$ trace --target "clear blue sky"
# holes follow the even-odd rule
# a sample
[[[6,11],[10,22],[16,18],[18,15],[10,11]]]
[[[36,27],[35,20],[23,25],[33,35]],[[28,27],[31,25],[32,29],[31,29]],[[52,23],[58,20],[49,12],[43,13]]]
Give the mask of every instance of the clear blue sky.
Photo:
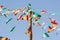
[[[28,5],[29,2],[30,4],[31,2],[33,11],[35,11],[39,13],[40,15],[40,11],[44,9],[48,12],[47,13],[43,15],[41,13],[42,16],[40,20],[40,23],[45,22],[47,22],[47,25],[43,26],[45,27],[45,30],[42,30],[40,25],[40,27],[39,27],[35,25],[33,27],[33,40],[60,40],[60,31],[57,31],[58,28],[60,28],[60,19],[59,21],[60,17],[59,18],[60,14],[60,0],[0,0],[0,5],[2,5],[7,8],[14,9],[22,8]],[[28,40],[29,39],[29,35],[26,35],[25,32],[28,28],[28,21],[20,21],[22,20],[18,21],[16,20],[18,16],[19,15],[23,13],[20,13],[16,16],[15,16],[12,14],[10,14],[6,19],[4,16],[1,18],[0,19],[0,36],[7,37],[11,39],[12,40]],[[45,32],[46,31],[47,32],[48,25],[50,25],[51,24],[49,19],[48,18],[50,17],[56,19],[56,20],[58,23],[57,29],[54,31],[48,34],[51,36],[48,38],[42,38],[42,36]],[[9,23],[7,24],[5,23],[7,19],[10,19],[8,18],[13,18],[13,20]],[[16,27],[13,32],[10,32],[10,30],[13,26],[17,26]],[[56,15],[54,16],[50,15],[54,12],[56,12]],[[56,31],[58,34],[59,35],[56,35]]]

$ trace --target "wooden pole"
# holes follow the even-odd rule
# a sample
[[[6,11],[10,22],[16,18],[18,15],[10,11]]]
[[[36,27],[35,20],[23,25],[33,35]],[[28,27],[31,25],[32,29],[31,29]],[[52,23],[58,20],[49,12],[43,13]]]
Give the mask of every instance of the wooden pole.
[[[30,11],[29,14],[29,28],[31,33],[30,34],[30,39],[28,40],[32,40],[32,11]]]

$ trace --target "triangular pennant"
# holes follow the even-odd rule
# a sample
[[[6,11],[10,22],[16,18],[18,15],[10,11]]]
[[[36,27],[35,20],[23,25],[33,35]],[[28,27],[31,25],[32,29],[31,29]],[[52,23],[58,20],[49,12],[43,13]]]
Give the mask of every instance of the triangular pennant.
[[[29,3],[27,7],[28,7],[28,10],[32,9],[31,8],[31,4]]]
[[[45,14],[46,12],[46,10],[42,10],[41,13],[41,14]]]
[[[49,34],[51,32],[55,29],[56,29],[57,25],[57,23],[53,18],[49,18],[51,22],[52,26],[51,28],[49,25],[48,30]]]
[[[22,18],[24,20],[28,20],[28,15],[27,15]]]
[[[25,13],[23,14],[19,16],[18,16],[17,20],[23,20],[23,15],[24,17]]]
[[[6,16],[8,15],[4,14],[5,17],[8,17]]]
[[[48,33],[52,32],[52,27],[49,26],[48,29]]]
[[[16,16],[20,11],[21,10],[13,10],[14,15]]]
[[[31,34],[31,27],[29,27],[27,31],[26,30],[25,34]]]
[[[36,12],[33,12],[33,19],[35,17],[39,17],[40,19],[41,15]]]
[[[22,19],[22,15],[20,16],[18,16],[17,20],[21,20]]]
[[[20,12],[23,12],[23,14],[26,9],[26,7],[23,8],[18,10],[20,10]]]
[[[30,34],[32,33],[28,30],[24,33],[26,34]]]
[[[15,29],[15,25],[10,31],[11,32]]]
[[[0,9],[4,8],[2,7],[4,6],[0,5]]]
[[[6,23],[7,24],[14,18],[11,18],[7,20]]]
[[[44,33],[43,36],[44,38],[49,37],[48,33]]]
[[[38,22],[37,21],[37,26],[41,26],[42,25]]]

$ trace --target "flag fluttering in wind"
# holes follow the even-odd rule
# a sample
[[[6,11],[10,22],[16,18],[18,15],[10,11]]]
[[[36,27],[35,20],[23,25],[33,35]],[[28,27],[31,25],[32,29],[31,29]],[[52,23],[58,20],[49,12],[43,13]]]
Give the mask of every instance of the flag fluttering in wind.
[[[44,33],[43,36],[45,38],[49,37],[48,33]]]
[[[10,32],[12,32],[15,28],[15,26],[11,28]]]
[[[0,37],[0,40],[11,40],[9,38],[5,37]]]
[[[48,33],[52,32],[53,31],[57,28],[57,24],[56,20],[52,19],[54,18],[49,18],[51,22],[52,26],[48,26]]]
[[[46,12],[46,10],[42,10],[41,13],[41,14],[45,14]]]
[[[11,18],[7,20],[6,23],[7,24],[13,19]]]

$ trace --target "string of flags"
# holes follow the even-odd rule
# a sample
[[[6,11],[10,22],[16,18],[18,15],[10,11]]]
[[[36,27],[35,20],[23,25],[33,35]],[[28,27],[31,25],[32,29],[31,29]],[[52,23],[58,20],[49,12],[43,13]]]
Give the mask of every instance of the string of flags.
[[[3,16],[8,17],[9,14],[13,13],[15,17],[18,13],[22,12],[22,14],[17,17],[17,21],[20,20],[27,20],[28,21],[29,20],[29,16],[28,15],[29,11],[31,11],[32,11],[32,14],[33,24],[37,24],[37,26],[41,26],[46,24],[46,22],[43,22],[42,25],[39,21],[41,20],[39,20],[42,16],[38,13],[33,11],[34,10],[30,10],[33,8],[31,8],[31,4],[28,5],[28,6],[21,9],[20,8],[18,9],[11,10],[4,7],[5,6],[0,5],[0,16]],[[53,31],[57,28],[57,24],[58,24],[55,19],[51,18],[48,19],[51,21],[52,26],[48,26],[48,32],[48,33],[43,33],[45,34],[43,34],[44,39],[45,37],[49,37],[49,35],[47,34]],[[27,31],[26,30],[25,34],[31,34],[31,30],[30,32],[31,28],[29,27]],[[9,18],[11,19],[6,20],[6,24],[7,24],[14,18]],[[42,10],[41,13],[42,14],[46,14],[47,11],[46,10]],[[15,28],[15,26],[11,28],[10,32],[12,32]],[[3,12],[6,8],[8,10],[6,12],[2,14],[2,10]],[[52,15],[54,15],[53,13]],[[27,9],[27,10],[26,11],[26,9]]]

